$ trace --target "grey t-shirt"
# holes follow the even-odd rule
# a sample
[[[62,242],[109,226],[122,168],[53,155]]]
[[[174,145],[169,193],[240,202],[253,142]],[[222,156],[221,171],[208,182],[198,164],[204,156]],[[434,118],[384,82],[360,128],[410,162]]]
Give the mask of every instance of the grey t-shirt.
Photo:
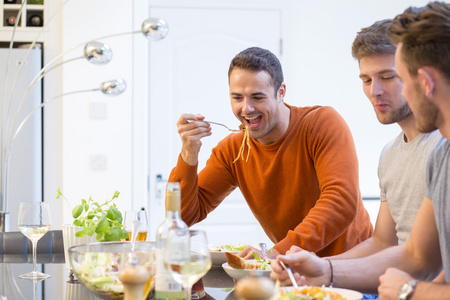
[[[427,187],[426,197],[432,200],[436,223],[439,235],[439,240],[441,253],[445,275],[447,283],[450,283],[450,143],[447,139],[442,138],[434,150],[430,155],[427,167],[426,179]]]
[[[425,134],[420,134],[413,140],[407,143],[404,140],[404,136],[403,132],[396,138],[386,145],[381,154],[379,162],[378,171],[380,190],[380,201],[387,201],[392,217],[396,225],[397,236],[399,245],[405,244],[409,237],[413,222],[423,200],[426,192],[426,185],[425,178],[427,161],[430,153],[442,136],[438,130]]]

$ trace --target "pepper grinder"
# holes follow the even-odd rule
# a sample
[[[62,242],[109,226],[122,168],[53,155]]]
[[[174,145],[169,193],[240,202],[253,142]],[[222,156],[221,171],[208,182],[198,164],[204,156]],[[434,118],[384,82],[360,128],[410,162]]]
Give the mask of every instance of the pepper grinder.
[[[134,266],[130,266],[121,270],[119,274],[119,280],[123,283],[124,287],[124,300],[144,300],[144,287],[146,283],[147,283],[149,279],[151,274],[143,267]]]
[[[273,281],[266,277],[251,276],[240,279],[236,284],[235,287],[235,294],[238,300],[267,300],[271,299],[275,291],[275,285]]]

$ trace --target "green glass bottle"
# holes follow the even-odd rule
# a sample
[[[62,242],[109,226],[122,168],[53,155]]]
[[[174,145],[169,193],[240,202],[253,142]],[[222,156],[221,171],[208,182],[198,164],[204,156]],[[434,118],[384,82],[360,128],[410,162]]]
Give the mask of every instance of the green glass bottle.
[[[44,0],[27,0],[27,4],[36,5],[42,5],[44,4]]]

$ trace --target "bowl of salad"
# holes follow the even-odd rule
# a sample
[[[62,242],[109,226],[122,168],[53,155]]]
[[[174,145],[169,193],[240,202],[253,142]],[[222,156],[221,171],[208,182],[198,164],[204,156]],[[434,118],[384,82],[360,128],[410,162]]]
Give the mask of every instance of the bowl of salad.
[[[270,273],[272,272],[272,267],[271,269],[270,261],[265,261],[253,259],[254,260],[247,260],[247,267],[244,269],[231,266],[227,263],[222,264],[222,266],[225,271],[231,278],[235,280],[239,280],[245,277],[256,276],[261,276],[270,277]]]
[[[124,295],[124,290],[122,282],[118,279],[119,273],[123,267],[130,265],[132,261],[137,263],[137,266],[144,267],[152,274],[154,274],[154,258],[155,242],[136,242],[134,257],[131,251],[131,242],[102,242],[100,243],[93,243],[74,246],[69,249],[69,256],[72,269],[78,280],[89,290],[102,299],[123,299]],[[144,293],[149,294],[153,280],[153,276],[150,276],[149,282],[146,284]]]

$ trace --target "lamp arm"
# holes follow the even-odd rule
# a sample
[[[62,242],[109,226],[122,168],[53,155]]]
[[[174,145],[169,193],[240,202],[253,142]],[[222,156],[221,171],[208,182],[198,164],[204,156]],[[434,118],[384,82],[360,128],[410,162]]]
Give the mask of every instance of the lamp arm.
[[[25,94],[27,94],[32,86],[39,80],[44,76],[38,77],[42,74],[48,69],[51,65],[55,61],[62,56],[73,50],[74,49],[70,49],[65,52],[60,54],[43,67],[33,79],[30,83],[26,90]],[[57,66],[64,64],[65,62],[69,62],[78,59],[84,58],[84,56],[81,56],[58,64]],[[12,102],[12,98],[14,90],[11,90],[9,101],[10,102]],[[23,96],[21,102],[18,108],[19,110],[23,102],[24,97]],[[16,81],[19,78],[16,78],[14,84],[13,82],[13,86],[15,85]],[[9,115],[10,111],[8,108],[7,115]],[[53,67],[48,70],[54,69],[54,67]]]
[[[124,35],[140,33],[143,31],[137,30],[139,31],[124,32],[100,37],[96,39],[81,43],[61,53],[55,57],[41,69],[41,72],[46,69],[57,60],[61,57],[74,50],[75,49],[80,47],[91,41],[110,38],[113,37]],[[22,64],[19,68],[18,72],[14,81],[12,87],[9,98],[8,104],[11,103],[14,91],[15,86],[22,67],[23,66]],[[28,51],[23,60],[25,60],[26,59],[33,44],[29,47]],[[9,109],[9,104],[8,106],[8,111]],[[5,92],[6,94],[6,90],[5,88]],[[68,0],[65,2],[70,1]]]
[[[143,32],[140,30],[135,30],[137,31],[126,32],[118,33],[110,35],[106,35],[106,36],[99,37],[90,41],[90,42],[93,41],[99,40],[106,39],[119,36],[132,34],[141,33]]]
[[[7,89],[6,90],[7,84],[7,80],[9,64],[10,63],[9,56],[13,45],[15,33],[20,17],[26,1],[22,1],[22,5],[17,19],[14,28],[9,50],[8,55],[5,78],[4,92],[3,99],[4,111],[8,111],[11,104],[13,92],[15,88],[17,81],[22,69],[24,64],[20,64],[18,71],[11,87],[11,91],[9,101],[6,101]],[[35,38],[28,49],[23,59],[25,61],[34,45],[35,45],[38,38],[55,16],[61,11],[65,4],[71,0],[66,0],[55,13],[54,13],[48,18],[46,23],[37,34]],[[3,131],[5,127],[3,125],[2,129],[2,140],[1,138],[2,143],[7,142],[3,140],[5,137]]]
[[[42,33],[54,17],[61,11],[65,4],[71,0],[66,0],[55,13],[54,13],[48,18],[46,23],[37,34],[35,38],[31,44],[28,48],[28,49],[24,56],[23,61],[25,61],[28,57],[31,50],[34,46],[36,44],[37,40]],[[13,92],[19,76],[23,67],[22,63],[19,67],[18,71],[12,85],[8,105],[10,105],[12,97]],[[14,39],[14,34],[11,40],[11,45],[10,49],[12,48],[12,44]],[[4,99],[6,99],[6,88],[5,91]],[[22,6],[27,2],[25,1],[24,0]],[[5,88],[6,86],[6,79],[5,81]],[[14,32],[15,30],[17,28],[14,28]],[[19,18],[16,19],[19,20]],[[5,79],[7,78],[6,76]]]
[[[4,113],[5,111],[9,110],[10,102],[6,102],[7,88],[7,78],[9,69],[10,61],[10,57],[11,51],[13,47],[14,39],[18,24],[22,13],[26,2],[24,1],[23,1],[17,16],[15,24],[13,29],[12,36],[7,56],[7,61],[5,71],[5,77],[3,95],[3,99],[0,112],[1,112],[0,116],[2,116],[2,129],[0,133],[0,141],[2,145],[6,140],[6,131],[5,127],[6,121],[4,117],[3,119]],[[3,163],[4,158],[2,154],[0,154],[0,162]]]
[[[59,66],[65,63],[84,58],[84,56],[74,58],[60,63],[50,68],[46,71],[46,68],[50,67],[49,66],[49,64],[44,67],[40,71],[33,79],[22,96],[22,97],[16,110],[13,117],[12,118],[8,118],[10,111],[7,112],[6,116],[6,145],[10,143],[10,142],[13,138],[11,134],[12,134],[15,125],[17,120],[18,114],[26,98],[32,87],[50,71]]]
[[[40,78],[36,79],[36,81],[38,81],[42,78],[49,72],[54,69],[63,64],[66,63],[80,59],[86,58],[84,56],[80,56],[80,57],[71,58],[71,59],[64,61],[53,66],[44,72],[40,71],[41,75]]]
[[[15,139],[20,131],[24,125],[35,112],[41,109],[48,103],[65,96],[81,93],[102,90],[99,88],[94,88],[96,89],[91,89],[75,91],[62,94],[54,97],[41,103],[41,104],[28,114],[20,124],[14,134],[10,142],[6,145],[5,149],[7,149],[5,154],[5,158],[3,172],[3,190],[2,190],[4,197],[1,198],[2,203],[0,211],[7,211],[7,203],[6,199],[8,184],[9,162],[10,164],[11,151],[14,144]]]
[[[44,77],[46,73],[43,76],[39,77],[42,74],[56,61],[61,57],[73,50],[87,43],[83,42],[67,50],[53,58],[50,62],[45,65],[31,82],[22,98],[18,108],[15,113],[12,119],[14,124],[19,110],[23,103],[26,95],[34,84],[43,77]],[[141,29],[136,31],[118,33],[97,38],[100,39],[105,39],[118,36],[131,34],[142,33]],[[5,139],[12,138],[8,135],[12,132],[14,126],[12,125],[10,130],[9,127],[9,122],[6,122],[6,137],[2,137]],[[9,103],[13,102],[12,101],[12,97],[15,89],[12,89],[10,94]],[[9,115],[10,110],[10,106],[8,104],[8,110],[6,116]],[[13,85],[14,87],[16,82],[19,77],[16,77]],[[70,60],[61,63],[56,66],[61,65],[67,62],[72,61]],[[76,58],[77,59],[82,58],[85,56]],[[55,68],[53,66],[50,70]],[[10,120],[8,117],[8,121]],[[86,42],[88,43],[91,41]]]

